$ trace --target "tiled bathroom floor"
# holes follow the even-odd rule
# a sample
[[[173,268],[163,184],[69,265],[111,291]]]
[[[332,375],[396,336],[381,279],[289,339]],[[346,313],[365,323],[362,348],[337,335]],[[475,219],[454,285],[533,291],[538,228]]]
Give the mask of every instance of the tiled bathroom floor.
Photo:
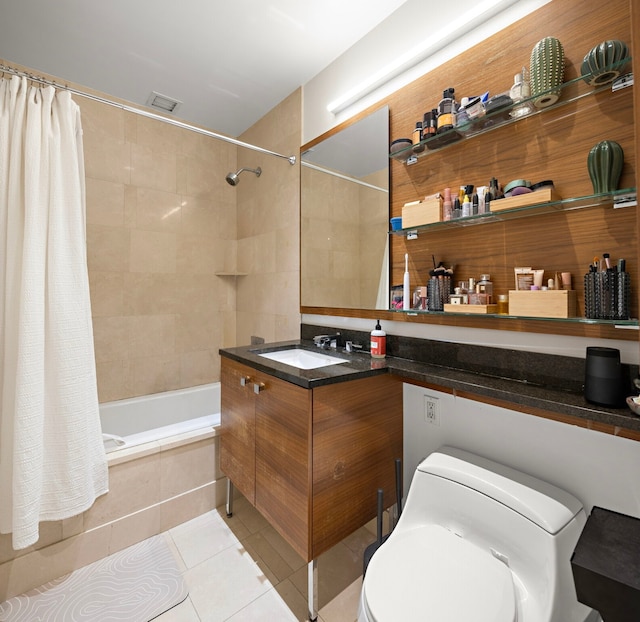
[[[155,619],[159,622],[251,622],[255,621],[288,622],[307,620],[307,565],[252,506],[242,497],[234,501],[234,515],[227,519],[224,506],[174,528],[164,534],[175,555],[189,590],[189,597],[184,602]],[[362,528],[318,558],[319,622],[352,622],[356,621],[364,549],[376,539],[369,529]]]

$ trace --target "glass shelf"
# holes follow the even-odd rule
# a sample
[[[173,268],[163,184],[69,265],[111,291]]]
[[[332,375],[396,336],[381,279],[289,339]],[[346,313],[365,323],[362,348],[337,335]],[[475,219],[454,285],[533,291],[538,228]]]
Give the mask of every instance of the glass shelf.
[[[602,193],[535,204],[465,217],[457,218],[447,221],[441,221],[388,232],[393,235],[406,235],[409,239],[419,232],[430,232],[443,229],[468,226],[508,220],[545,214],[591,208],[613,204],[618,209],[635,205],[637,200],[636,188],[628,188],[614,191],[610,193]]]
[[[464,141],[516,122],[576,101],[582,98],[594,95],[601,92],[614,90],[611,83],[595,88],[585,83],[585,78],[594,74],[588,74],[584,76],[580,76],[551,89],[522,100],[516,105],[521,106],[528,103],[533,107],[533,101],[548,93],[554,93],[561,91],[559,100],[553,105],[543,108],[534,108],[532,112],[518,117],[503,117],[511,108],[504,108],[493,111],[470,123],[463,134],[458,128],[449,130],[423,140],[417,145],[412,145],[389,154],[390,158],[410,165],[421,158]],[[622,69],[629,63],[632,58],[629,57],[602,70]],[[615,91],[623,90],[624,87]]]
[[[541,321],[555,323],[571,323],[587,325],[607,325],[624,329],[637,329],[640,325],[639,319],[617,320],[612,320],[578,317],[556,318],[529,316],[519,316],[504,314],[482,314],[474,313],[414,310],[389,309],[389,312],[417,316],[452,317],[476,318],[495,318],[509,320],[528,320]]]

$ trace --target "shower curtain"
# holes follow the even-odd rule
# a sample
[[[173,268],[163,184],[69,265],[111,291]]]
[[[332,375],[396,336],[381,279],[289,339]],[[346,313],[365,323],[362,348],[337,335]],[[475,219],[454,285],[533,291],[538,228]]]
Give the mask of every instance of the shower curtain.
[[[0,533],[12,533],[13,549],[24,549],[39,540],[39,521],[61,520],[78,514],[90,507],[98,496],[108,491],[107,467],[99,418],[85,242],[84,170],[80,110],[67,91],[31,86],[25,78],[0,79],[0,290]]]

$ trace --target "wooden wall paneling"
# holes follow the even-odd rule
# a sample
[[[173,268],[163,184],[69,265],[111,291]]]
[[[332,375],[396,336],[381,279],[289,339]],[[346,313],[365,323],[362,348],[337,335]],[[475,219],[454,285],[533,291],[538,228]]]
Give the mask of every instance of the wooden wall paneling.
[[[637,26],[632,30],[631,48],[633,73],[637,81],[640,74],[640,28],[636,25],[640,24],[640,0],[630,0],[629,4],[630,18],[630,23]],[[640,123],[636,122],[634,126],[635,153],[637,157],[640,152]],[[633,88],[634,108],[636,111],[640,111],[640,94],[638,84],[635,84]],[[633,282],[636,287],[635,298],[637,302],[640,297],[640,286],[637,285],[639,280],[637,277]],[[640,210],[636,207],[636,231],[640,231]],[[640,174],[636,168],[636,189],[640,180]],[[640,255],[640,245],[637,245],[636,250]]]
[[[503,183],[522,176],[534,182],[553,178],[560,195],[566,198],[591,194],[592,188],[586,167],[587,152],[595,143],[606,138],[618,141],[625,151],[625,165],[620,187],[635,186],[636,171],[633,97],[628,89],[615,94],[605,92],[526,119],[421,158],[414,166],[391,162],[391,216],[401,215],[403,204],[448,187],[456,188],[465,183],[484,186],[493,175]],[[635,210],[631,207],[624,216],[604,207],[567,214],[534,217],[502,224],[489,224],[420,234],[419,240],[407,241],[401,236],[391,236],[392,283],[401,284],[405,252],[410,254],[411,284],[422,284],[431,266],[431,255],[457,265],[455,281],[490,272],[497,292],[512,288],[514,265],[532,265],[553,270],[559,265],[572,272],[580,296],[578,308],[584,307],[579,283],[594,253],[610,252],[613,257],[626,257],[629,272],[637,276]],[[565,81],[579,76],[582,58],[587,51],[604,39],[617,38],[630,42],[629,6],[622,0],[604,6],[597,3],[552,2],[395,93],[388,100],[391,112],[391,139],[408,136],[423,113],[436,105],[444,88],[454,85],[458,97],[488,90],[492,93],[508,90],[520,65],[528,66],[531,49],[543,36],[556,36],[562,41],[566,56]],[[586,90],[581,81],[569,90]],[[632,304],[633,315],[637,317],[638,304]]]

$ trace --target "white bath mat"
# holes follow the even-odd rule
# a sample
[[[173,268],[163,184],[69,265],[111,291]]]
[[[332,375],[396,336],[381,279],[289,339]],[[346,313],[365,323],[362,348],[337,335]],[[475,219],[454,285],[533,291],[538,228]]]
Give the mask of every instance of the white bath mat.
[[[0,604],[0,622],[148,622],[187,598],[188,591],[170,549],[162,536],[155,536],[37,588]]]

